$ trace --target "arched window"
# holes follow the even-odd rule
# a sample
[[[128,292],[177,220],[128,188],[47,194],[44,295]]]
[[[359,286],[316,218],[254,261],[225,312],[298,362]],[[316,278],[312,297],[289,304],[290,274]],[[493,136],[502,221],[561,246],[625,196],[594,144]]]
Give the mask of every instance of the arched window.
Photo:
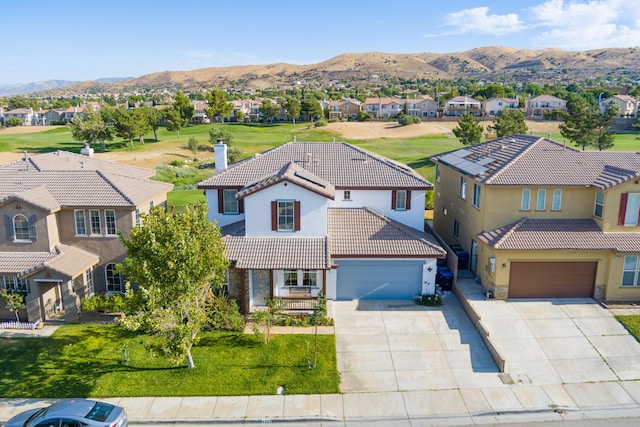
[[[117,271],[114,263],[110,263],[105,266],[105,272],[106,284],[107,292],[123,292],[122,283],[122,275]]]
[[[14,239],[17,241],[30,241],[29,232],[29,222],[27,216],[20,214],[16,214],[13,219],[14,233]]]

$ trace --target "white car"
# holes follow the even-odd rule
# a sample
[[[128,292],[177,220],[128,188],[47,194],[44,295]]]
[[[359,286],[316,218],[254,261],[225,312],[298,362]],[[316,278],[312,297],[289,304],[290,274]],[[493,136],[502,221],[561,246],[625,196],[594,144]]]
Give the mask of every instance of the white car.
[[[128,417],[122,407],[103,402],[84,399],[66,399],[46,407],[33,409],[21,413],[13,417],[6,422],[3,427],[128,427]]]

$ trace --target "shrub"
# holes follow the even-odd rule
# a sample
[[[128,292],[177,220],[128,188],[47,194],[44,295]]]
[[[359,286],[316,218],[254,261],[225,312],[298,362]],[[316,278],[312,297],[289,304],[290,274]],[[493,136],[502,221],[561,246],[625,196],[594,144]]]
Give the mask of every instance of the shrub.
[[[428,191],[426,192],[425,201],[425,210],[433,210],[434,208],[434,191]]]
[[[240,314],[237,302],[226,294],[221,294],[219,295],[213,295],[210,300],[207,307],[208,311],[208,322],[207,327],[214,330],[224,330],[241,332],[244,328],[244,317]]]
[[[403,126],[420,123],[421,121],[420,117],[415,117],[406,115],[402,115],[398,120],[398,123]]]
[[[227,149],[227,154],[228,162],[230,163],[234,163],[240,161],[244,157],[244,153],[243,152],[240,148],[236,146],[232,146]]]
[[[319,120],[314,123],[314,127],[318,127],[327,126],[327,124],[328,124],[326,120]]]
[[[340,118],[339,120],[337,117],[333,117],[329,119],[328,118],[328,123],[333,123],[340,122]]]
[[[11,117],[7,119],[6,118],[5,125],[9,127],[22,126],[23,124],[23,120],[17,117]]]
[[[435,294],[425,294],[415,297],[415,301],[418,305],[429,306],[442,306],[442,292],[439,286],[436,286]]]
[[[197,138],[193,137],[191,137],[190,139],[189,137],[188,145],[189,149],[194,153],[197,153],[199,145],[199,142]]]
[[[124,311],[125,307],[125,302],[122,294],[115,294],[111,295],[96,295],[83,299],[80,304],[81,311],[92,311],[110,313],[116,313]]]

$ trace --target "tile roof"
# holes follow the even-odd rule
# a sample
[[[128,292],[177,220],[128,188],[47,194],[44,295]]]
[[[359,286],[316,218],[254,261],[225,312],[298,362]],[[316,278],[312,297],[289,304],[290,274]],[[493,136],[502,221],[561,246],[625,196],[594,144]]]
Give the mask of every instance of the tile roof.
[[[332,257],[362,257],[366,256],[381,257],[445,257],[447,252],[438,244],[433,236],[392,220],[368,208],[328,208],[328,222],[329,250]]]
[[[592,186],[605,189],[640,176],[640,153],[624,152],[579,151],[547,139],[526,135],[512,135],[433,156],[431,160],[440,162],[460,171],[486,185],[511,186]]]
[[[236,197],[239,199],[284,181],[287,181],[301,187],[309,190],[330,199],[335,199],[335,187],[328,182],[308,172],[303,168],[293,163],[288,163],[282,167],[279,171],[271,175],[249,184],[237,193]]]
[[[99,256],[78,248],[59,243],[52,252],[0,252],[0,272],[7,274],[14,274],[18,276],[23,276],[34,272],[44,268],[48,268],[70,278],[76,277],[90,267],[99,262]]]
[[[225,170],[201,182],[197,187],[203,189],[230,186],[241,187],[275,173],[288,163],[294,163],[314,175],[332,184],[337,188],[382,188],[432,189],[432,185],[412,169],[405,165],[346,143],[328,143],[290,142],[231,165]]]
[[[330,268],[326,239],[322,237],[255,237],[225,236],[224,240],[227,248],[229,260],[236,262],[236,268],[243,269],[313,269],[317,270]]]
[[[531,219],[524,217],[518,221],[490,231],[480,233],[477,238],[494,249],[505,250],[614,250],[618,252],[640,252],[640,233],[603,232],[592,219]]]

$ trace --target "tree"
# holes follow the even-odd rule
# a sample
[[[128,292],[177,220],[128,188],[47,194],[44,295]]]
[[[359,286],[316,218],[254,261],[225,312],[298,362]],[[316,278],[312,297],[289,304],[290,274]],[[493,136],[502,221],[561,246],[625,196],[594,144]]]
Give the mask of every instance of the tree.
[[[138,109],[133,109],[128,111],[123,108],[118,110],[114,124],[117,136],[129,141],[132,149],[133,147],[133,138],[138,137],[143,144],[145,142],[141,136],[149,130],[148,122],[143,112]]]
[[[301,113],[307,120],[312,121],[318,118],[321,118],[323,114],[322,108],[320,104],[316,98],[312,96],[308,96],[303,99],[301,106]]]
[[[608,105],[603,115],[596,103],[590,103],[584,98],[578,95],[571,94],[567,102],[567,112],[563,113],[564,123],[560,124],[560,129],[562,136],[568,139],[584,150],[589,146],[602,150],[613,146],[613,136],[614,132],[609,129],[612,118],[618,114],[618,110],[617,105]]]
[[[270,99],[265,99],[262,103],[261,107],[259,109],[261,116],[267,121],[272,123],[274,118],[278,116],[279,110],[279,105],[274,103]]]
[[[496,133],[497,137],[501,137],[516,134],[525,134],[528,129],[526,125],[524,113],[520,110],[505,109],[501,111],[493,122],[493,125],[489,125],[487,129]]]
[[[287,116],[291,118],[295,127],[296,118],[300,117],[301,110],[301,106],[300,102],[297,98],[292,96],[287,96],[283,104],[283,108],[285,109]]]
[[[136,134],[141,144],[144,145],[144,135],[151,131],[152,127],[151,122],[152,122],[151,113],[152,109],[148,107],[142,107],[140,108],[135,108],[129,112],[132,116],[136,124],[135,128]]]
[[[113,141],[112,129],[104,122],[100,114],[89,108],[86,111],[84,118],[80,117],[76,117],[72,122],[68,123],[72,135],[75,140],[91,145],[96,143],[100,143],[103,151],[106,151],[105,141]]]
[[[24,305],[24,299],[23,295],[17,292],[13,292],[3,288],[0,291],[0,296],[4,299],[6,303],[6,307],[9,311],[14,313],[16,317],[16,321],[18,322],[20,321],[18,312]]]
[[[476,120],[472,114],[468,113],[464,113],[458,121],[458,126],[452,130],[455,136],[465,145],[471,145],[479,143],[482,137],[483,130],[483,126]]]
[[[166,129],[169,131],[176,131],[178,139],[180,139],[180,129],[185,126],[189,122],[182,118],[179,111],[174,109],[168,109],[163,112],[165,120]]]
[[[230,116],[233,110],[233,104],[227,101],[227,95],[225,91],[219,88],[214,88],[211,92],[206,93],[206,98],[209,106],[206,110],[208,117],[215,117],[217,122],[221,122],[224,117]]]
[[[190,207],[182,214],[167,213],[163,207],[154,207],[149,215],[142,214],[142,226],[132,228],[129,239],[120,237],[128,252],[121,269],[130,281],[137,284],[140,290],[134,294],[128,284],[126,298],[135,309],[127,312],[122,319],[123,325],[130,330],[139,330],[160,338],[159,349],[176,363],[186,360],[189,368],[195,367],[190,348],[197,342],[197,334],[207,322],[207,307],[213,294],[212,289],[221,287],[225,279],[228,262],[224,255],[225,247],[218,228],[208,221],[206,204]]]
[[[227,145],[231,145],[233,141],[233,136],[229,131],[225,129],[221,129],[217,127],[212,127],[209,132],[210,137],[209,141],[213,144],[217,143],[218,139],[222,139]]]
[[[600,151],[613,147],[614,143],[614,138],[615,132],[610,127],[612,118],[619,114],[620,108],[615,102],[612,101],[606,105],[604,112],[601,116],[597,127],[596,128],[596,134],[595,147]]]
[[[177,111],[183,121],[185,127],[191,121],[195,109],[188,96],[180,91],[176,93],[173,106],[173,109]]]
[[[145,116],[148,122],[150,130],[153,130],[155,142],[159,141],[157,134],[157,131],[160,126],[160,122],[162,118],[162,113],[158,109],[146,106],[140,108],[140,110],[144,111]]]

